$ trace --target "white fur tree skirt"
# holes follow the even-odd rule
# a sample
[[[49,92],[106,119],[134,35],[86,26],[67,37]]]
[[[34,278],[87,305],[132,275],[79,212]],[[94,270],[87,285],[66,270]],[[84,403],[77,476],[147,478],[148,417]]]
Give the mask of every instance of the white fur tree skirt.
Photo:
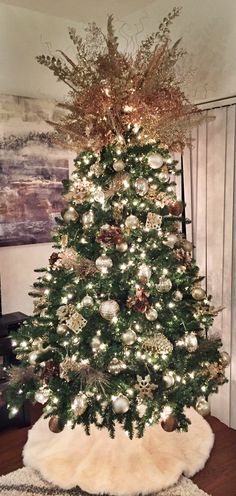
[[[111,439],[107,431],[91,427],[91,435],[87,437],[81,425],[72,430],[67,426],[61,433],[55,434],[48,429],[48,421],[41,417],[30,431],[23,453],[24,464],[39,471],[44,479],[64,489],[68,489],[78,486],[83,490],[93,494],[104,493],[119,496],[127,496],[157,492],[176,483],[182,474],[190,477],[203,468],[213,446],[214,436],[208,423],[193,409],[188,409],[187,414],[192,422],[187,433],[171,432],[165,432],[159,424],[147,428],[143,438],[130,440],[122,429],[118,425],[115,439]]]

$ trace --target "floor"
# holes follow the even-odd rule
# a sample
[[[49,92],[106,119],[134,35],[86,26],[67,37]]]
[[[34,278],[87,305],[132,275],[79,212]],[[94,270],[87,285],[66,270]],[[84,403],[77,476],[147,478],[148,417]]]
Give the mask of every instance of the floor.
[[[193,480],[197,485],[212,496],[236,496],[236,430],[230,429],[215,418],[210,416],[207,418],[215,434],[215,444],[211,456],[204,469],[194,476]],[[21,454],[23,446],[27,438],[27,428],[18,429],[14,428],[0,432],[0,475],[7,473],[22,467]],[[37,406],[32,413],[32,420],[33,422],[40,416],[40,410]]]

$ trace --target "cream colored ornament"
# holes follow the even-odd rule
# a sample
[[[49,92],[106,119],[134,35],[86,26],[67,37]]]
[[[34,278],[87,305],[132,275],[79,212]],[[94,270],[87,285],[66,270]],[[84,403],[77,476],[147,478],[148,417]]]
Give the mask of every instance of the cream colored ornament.
[[[164,276],[161,276],[158,283],[157,288],[158,292],[162,293],[166,293],[170,291],[172,287],[172,283],[170,279]]]
[[[77,220],[79,216],[75,209],[73,207],[69,207],[63,214],[63,218],[66,223],[75,222]]]
[[[81,332],[84,327],[85,327],[87,322],[85,318],[78,312],[76,312],[72,314],[69,319],[66,320],[66,324],[70,330],[71,330],[75,333]]]
[[[113,265],[112,259],[106,255],[101,255],[101,256],[97,258],[95,262],[96,266],[100,272],[106,271],[112,267]]]
[[[94,221],[94,215],[92,211],[92,210],[89,211],[83,214],[82,219],[83,227],[86,229],[90,228],[93,225]]]
[[[138,273],[138,277],[139,279],[142,283],[146,283],[150,280],[152,272],[151,271],[150,267],[146,264],[142,264],[139,268]]]
[[[109,373],[117,375],[118,374],[123,371],[127,368],[126,364],[121,360],[115,357],[114,357],[109,364],[107,369]]]
[[[121,160],[116,160],[113,164],[113,169],[117,172],[123,171],[125,167],[125,163]]]
[[[125,222],[125,226],[129,229],[135,229],[139,227],[139,221],[137,217],[133,215],[129,215],[126,219]]]
[[[146,228],[149,229],[156,229],[160,227],[162,223],[162,216],[151,212],[148,212],[146,220]]]
[[[81,416],[84,413],[88,406],[88,402],[87,397],[84,393],[81,392],[75,397],[73,402],[72,405],[72,409],[75,413],[77,416]]]
[[[200,415],[205,416],[209,414],[210,412],[210,407],[208,401],[203,397],[199,397],[196,403],[196,410]]]
[[[108,300],[101,303],[99,309],[101,316],[106,320],[112,321],[117,315],[120,309],[118,303],[114,300]]]
[[[85,307],[92,307],[94,305],[94,301],[92,297],[88,295],[86,295],[81,301],[81,305]]]
[[[163,164],[163,158],[160,154],[156,153],[157,154],[153,154],[149,155],[148,159],[148,163],[149,165],[152,169],[156,169],[160,168]]]
[[[197,350],[198,346],[198,341],[195,333],[194,332],[188,333],[190,334],[185,335],[185,340],[184,338],[185,345],[188,351],[191,352],[195,352]]]
[[[121,253],[123,253],[127,251],[128,247],[128,246],[127,242],[123,242],[116,245],[117,252],[118,250]]]
[[[130,346],[136,341],[137,337],[136,333],[132,329],[128,329],[125,333],[122,334],[122,339],[125,345]]]
[[[148,181],[144,178],[139,178],[135,180],[134,186],[136,191],[139,196],[141,196],[141,197],[146,195],[148,191],[149,187],[149,185]]]
[[[118,414],[122,414],[126,413],[129,409],[130,404],[128,398],[122,395],[119,396],[112,400],[112,405],[114,413]]]
[[[147,319],[147,320],[151,321],[155,321],[157,319],[158,315],[158,314],[155,308],[150,308],[146,311],[145,315]]]

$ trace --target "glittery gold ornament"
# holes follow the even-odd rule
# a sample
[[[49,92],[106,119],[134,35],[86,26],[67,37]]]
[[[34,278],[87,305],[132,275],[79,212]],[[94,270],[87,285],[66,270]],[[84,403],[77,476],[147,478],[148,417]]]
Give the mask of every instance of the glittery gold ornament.
[[[114,220],[118,222],[119,221],[122,219],[123,209],[124,211],[124,205],[121,203],[117,204],[115,204],[113,208],[113,216]]]
[[[103,170],[100,164],[98,163],[94,163],[96,164],[91,165],[90,169],[90,173],[94,174],[96,177],[100,177],[102,174]]]
[[[66,320],[66,324],[70,330],[71,330],[76,333],[80,332],[85,327],[87,322],[85,318],[78,312],[76,312],[72,314],[69,319]]]
[[[87,179],[83,178],[84,179],[78,179],[73,183],[73,187],[72,188],[69,192],[64,195],[65,200],[69,202],[70,201],[72,201],[77,204],[80,204],[87,200],[88,200],[89,197],[91,192],[91,184]]]
[[[119,396],[113,399],[112,402],[112,406],[114,413],[118,414],[122,414],[126,413],[129,409],[130,404],[128,398],[122,395],[119,395]]]
[[[137,391],[138,391],[140,398],[145,399],[146,397],[152,399],[153,397],[153,393],[157,388],[158,386],[151,383],[151,379],[150,375],[146,375],[143,379],[142,377],[138,375],[137,378],[138,384],[137,384],[134,386]]]
[[[79,216],[75,209],[73,207],[69,207],[63,214],[63,218],[66,223],[75,222],[77,220]]]
[[[158,153],[154,154],[149,155],[148,159],[148,163],[149,165],[152,169],[156,169],[160,168],[163,164],[163,157]]]
[[[125,345],[129,346],[133,344],[134,344],[135,340],[136,342],[137,337],[136,333],[132,329],[128,329],[125,333],[122,334],[122,339]]]
[[[148,186],[148,181],[144,178],[139,178],[135,180],[134,186],[136,191],[139,196],[145,196],[148,191],[149,185]]]
[[[88,401],[87,397],[84,393],[80,392],[74,399],[72,405],[72,410],[74,411],[75,415],[80,416],[85,412],[88,406]]]
[[[139,221],[137,217],[133,215],[129,215],[126,219],[125,222],[125,226],[129,229],[135,229],[139,227]]]
[[[95,262],[96,266],[100,272],[106,271],[112,267],[113,265],[112,259],[106,255],[101,255],[101,256],[97,258]]]
[[[101,341],[99,337],[100,336],[94,336],[92,339],[91,343],[92,351],[96,353],[96,352],[100,350],[102,342]]]
[[[161,276],[159,280],[159,284],[158,282],[157,287],[158,292],[162,293],[166,293],[170,291],[172,287],[172,283],[170,279],[164,276]]]
[[[161,172],[158,173],[158,178],[161,183],[165,183],[169,181],[169,176],[168,167],[164,166],[161,171]]]
[[[162,216],[151,212],[148,212],[146,220],[146,228],[149,229],[156,229],[160,227],[162,223]]]
[[[196,300],[202,301],[200,300],[202,300],[206,297],[206,293],[205,293],[204,289],[203,289],[200,287],[197,286],[193,288],[191,292],[192,297]]]
[[[200,415],[205,416],[209,414],[210,412],[210,407],[208,401],[203,397],[199,397],[196,403],[196,407],[195,405],[196,410]]]
[[[155,336],[148,338],[145,339],[142,344],[142,349],[146,351],[149,351],[153,353],[164,354],[168,354],[172,352],[173,350],[173,346],[171,342],[167,339],[165,335],[161,333],[156,333]]]
[[[108,300],[101,303],[99,309],[101,315],[105,320],[109,320],[109,321],[116,317],[120,309],[118,303],[114,300]]]
[[[114,357],[109,364],[107,369],[109,373],[115,374],[116,375],[123,371],[127,368],[126,364],[121,360],[115,357]]]

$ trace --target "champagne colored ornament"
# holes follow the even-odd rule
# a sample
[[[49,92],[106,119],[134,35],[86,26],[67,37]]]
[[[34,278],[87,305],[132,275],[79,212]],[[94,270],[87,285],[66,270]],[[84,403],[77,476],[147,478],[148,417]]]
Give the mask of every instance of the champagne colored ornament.
[[[148,191],[149,187],[148,181],[144,178],[139,178],[135,180],[134,186],[136,191],[139,196],[145,196]]]
[[[92,339],[91,343],[92,351],[95,352],[99,351],[102,343],[99,337],[98,336],[94,336]]]
[[[163,241],[163,245],[164,244],[170,248],[173,249],[178,240],[178,236],[176,234],[172,233],[171,233],[167,236],[166,240]]]
[[[187,252],[191,252],[193,248],[193,246],[191,242],[185,239],[182,242],[182,246],[183,250]]]
[[[172,283],[170,279],[165,277],[166,276],[161,276],[158,283],[157,288],[158,292],[162,293],[166,293],[170,291],[172,287]]]
[[[99,309],[101,316],[106,320],[112,321],[117,315],[120,309],[118,303],[114,300],[108,300],[101,303]]]
[[[125,222],[125,226],[129,229],[135,229],[139,227],[139,221],[137,217],[133,215],[129,215],[126,219]]]
[[[113,169],[117,172],[123,171],[125,167],[125,163],[121,160],[116,160],[113,164]]]
[[[227,367],[230,363],[231,359],[229,354],[225,351],[222,351],[220,354],[220,363],[221,363],[223,367]]]
[[[123,371],[127,368],[126,364],[121,360],[115,357],[114,357],[109,364],[107,369],[109,373],[117,375],[118,374]]]
[[[90,228],[93,225],[94,221],[94,215],[92,211],[92,210],[89,211],[83,214],[82,219],[83,227],[86,229]]]
[[[106,255],[101,255],[101,256],[97,258],[95,262],[96,266],[100,272],[106,271],[112,267],[113,265],[112,259]]]
[[[125,333],[122,334],[122,339],[125,345],[129,346],[133,344],[134,344],[135,340],[136,342],[137,337],[136,333],[132,329],[128,329]]]
[[[60,433],[64,428],[61,424],[60,420],[58,416],[54,416],[50,418],[49,423],[49,429],[54,433]]]
[[[138,277],[139,279],[142,283],[146,283],[150,280],[152,272],[151,271],[150,267],[146,264],[142,264],[139,268],[138,273]]]
[[[116,398],[112,400],[112,406],[114,413],[118,414],[122,414],[126,413],[129,409],[130,404],[128,398],[122,395],[121,395]]]
[[[193,288],[191,292],[192,297],[196,300],[199,301],[203,300],[206,296],[205,290],[200,287],[197,286]]]
[[[148,159],[148,163],[149,165],[152,169],[156,169],[160,168],[163,164],[163,158],[160,154],[156,153],[157,154],[153,154],[149,155]]]
[[[198,341],[195,333],[193,331],[185,336],[185,345],[188,351],[191,352],[195,352],[197,350],[198,346]]]
[[[174,202],[169,204],[168,206],[170,214],[178,217],[181,213],[182,215],[183,209],[183,203],[180,201],[176,201]]]
[[[169,180],[169,175],[168,168],[164,166],[161,171],[160,173],[159,171],[158,178],[161,183],[167,183]]]
[[[168,354],[172,352],[173,350],[173,346],[171,342],[167,339],[165,335],[161,333],[157,333],[152,337],[147,338],[143,341],[142,345],[142,349],[149,352],[153,353],[164,354]]]
[[[81,305],[85,307],[92,307],[94,305],[94,301],[92,297],[88,295],[86,295],[81,301]]]
[[[205,416],[209,414],[210,413],[210,409],[208,401],[203,397],[199,397],[196,403],[196,407],[195,405],[196,410],[200,415]]]
[[[88,406],[88,402],[87,397],[84,393],[81,392],[75,397],[73,402],[72,405],[72,409],[75,413],[77,416],[81,416],[86,410]]]
[[[160,227],[162,223],[162,216],[151,212],[148,212],[146,220],[146,228],[149,229],[156,229]]]
[[[151,321],[155,321],[157,318],[158,314],[156,310],[157,309],[150,307],[152,308],[150,308],[146,311],[145,315],[147,319],[147,320]]]
[[[182,291],[176,290],[173,296],[173,300],[176,301],[181,301],[183,298],[183,294],[180,292]]]
[[[79,216],[76,211],[73,207],[69,207],[63,214],[63,218],[66,223],[75,222],[78,218]]]
[[[127,251],[128,247],[128,246],[127,242],[121,242],[123,243],[116,244],[116,248],[118,252],[119,251],[121,253],[123,253]]]
[[[174,386],[175,382],[173,374],[169,371],[167,371],[163,377],[163,379],[165,383],[167,388],[169,388],[173,386]]]
[[[178,426],[176,417],[172,415],[169,415],[165,420],[161,421],[161,427],[167,432],[172,432],[177,429],[177,425]]]
[[[61,324],[58,325],[57,329],[57,333],[58,335],[62,335],[66,334],[69,329],[66,324],[61,323]]]

